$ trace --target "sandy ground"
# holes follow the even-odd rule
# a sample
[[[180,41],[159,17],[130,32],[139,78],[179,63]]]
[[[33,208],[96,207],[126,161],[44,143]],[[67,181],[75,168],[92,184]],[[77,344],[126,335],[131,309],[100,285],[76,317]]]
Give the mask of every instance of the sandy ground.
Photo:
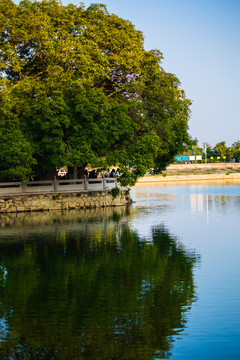
[[[232,180],[240,181],[240,163],[216,163],[214,164],[184,164],[170,165],[166,170],[163,175],[144,176],[138,180],[138,184],[144,183],[165,182],[163,183],[172,182],[177,182],[182,181],[186,182],[191,181],[209,181],[216,180],[214,181],[223,180]]]
[[[211,171],[218,170],[226,170],[226,171],[230,169],[235,170],[240,170],[240,163],[210,163],[208,164],[203,163],[199,164],[175,164],[168,166],[166,170],[167,172],[184,171],[194,171],[198,170],[207,171],[213,170]]]

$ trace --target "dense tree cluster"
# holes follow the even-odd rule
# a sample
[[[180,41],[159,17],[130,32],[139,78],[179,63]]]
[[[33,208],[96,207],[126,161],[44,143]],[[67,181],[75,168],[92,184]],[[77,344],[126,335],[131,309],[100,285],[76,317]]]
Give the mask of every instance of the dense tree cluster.
[[[164,71],[161,66],[162,54],[158,51],[145,51],[144,46],[143,35],[129,22],[113,14],[109,14],[105,6],[96,3],[85,9],[83,4],[77,6],[70,4],[66,6],[55,0],[32,1],[24,0],[16,4],[10,0],[0,0],[0,163],[1,179],[11,179],[16,177],[23,180],[52,178],[57,167],[68,166],[69,174],[74,177],[77,171],[81,175],[88,164],[105,168],[111,165],[118,165],[122,170],[122,182],[133,184],[137,177],[143,175],[151,167],[157,174],[190,142],[188,131],[189,107],[191,103],[185,96],[178,79],[173,75]]]
[[[206,149],[207,161],[210,162],[220,162],[224,161],[229,162],[239,162],[240,160],[240,142],[239,140],[234,142],[231,146],[227,146],[225,141],[218,142],[215,146],[211,146],[210,144],[206,143],[205,142],[204,147],[199,147],[197,144],[197,140],[192,141],[194,144],[189,147],[185,153],[188,154],[205,156],[205,146],[206,144]]]
[[[212,160],[217,161],[221,160],[222,161],[224,160],[228,162],[232,161],[235,162],[239,162],[240,160],[240,141],[238,141],[234,142],[231,146],[227,146],[225,141],[223,141],[218,143],[213,147],[207,144],[207,154],[208,160]]]

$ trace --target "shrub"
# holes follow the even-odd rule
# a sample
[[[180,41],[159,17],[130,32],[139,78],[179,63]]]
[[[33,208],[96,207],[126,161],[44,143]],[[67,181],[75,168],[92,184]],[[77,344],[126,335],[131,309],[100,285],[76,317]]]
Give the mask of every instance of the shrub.
[[[111,194],[113,198],[116,198],[120,193],[121,192],[119,188],[117,187],[114,188],[110,190],[112,191],[109,191],[109,194]]]

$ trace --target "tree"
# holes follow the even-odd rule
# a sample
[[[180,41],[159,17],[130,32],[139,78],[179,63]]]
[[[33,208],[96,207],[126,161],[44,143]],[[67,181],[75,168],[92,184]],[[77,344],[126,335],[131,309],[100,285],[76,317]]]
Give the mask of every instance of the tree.
[[[190,140],[188,133],[189,108],[191,103],[180,88],[180,81],[173,75],[165,72],[161,66],[162,54],[158,51],[148,51],[144,49],[143,36],[131,23],[113,14],[109,14],[105,6],[96,3],[85,10],[83,5],[78,6],[70,5],[65,6],[54,0],[34,1],[26,0],[20,1],[18,5],[9,0],[0,0],[0,44],[2,51],[0,55],[0,106],[5,109],[6,97],[12,105],[9,114],[13,122],[17,122],[24,143],[29,145],[27,168],[24,171],[25,177],[34,173],[36,178],[49,178],[53,176],[58,166],[66,165],[74,177],[74,169],[82,174],[87,165],[106,167],[110,165],[117,165],[121,167],[123,176],[120,180],[126,184],[134,183],[138,176],[142,176],[151,167],[157,173],[165,168]],[[19,151],[16,155],[18,161],[26,168]],[[15,167],[10,158],[5,169]],[[129,172],[129,163],[132,168]]]
[[[240,142],[239,140],[235,142],[234,142],[231,147],[231,158],[234,158],[236,162],[237,160],[237,163],[240,159]]]
[[[183,155],[192,155],[196,156],[197,155],[201,155],[203,159],[204,157],[204,150],[199,145],[198,147],[198,142],[197,138],[193,139],[192,139],[191,143],[188,145],[183,153]],[[207,146],[209,146],[208,144]]]
[[[217,143],[214,148],[214,152],[215,156],[220,157],[222,158],[220,159],[224,159],[227,154],[228,150],[227,146],[226,145],[225,141],[224,141]]]
[[[32,174],[32,167],[35,163],[33,156],[34,150],[31,143],[26,139],[21,128],[18,117],[12,111],[12,104],[6,96],[2,102],[3,107],[0,107],[0,175],[0,179],[11,178],[21,178],[26,181]]]

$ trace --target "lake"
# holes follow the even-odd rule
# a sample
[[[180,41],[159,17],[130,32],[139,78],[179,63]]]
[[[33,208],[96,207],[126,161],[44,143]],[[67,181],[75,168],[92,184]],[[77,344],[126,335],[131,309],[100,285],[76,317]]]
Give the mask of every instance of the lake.
[[[0,216],[0,359],[94,359],[98,360],[123,359],[150,359],[240,359],[240,268],[239,264],[240,244],[239,228],[240,218],[240,182],[219,182],[180,184],[138,184],[131,192],[134,202],[131,207],[108,208],[96,210],[15,214]]]

